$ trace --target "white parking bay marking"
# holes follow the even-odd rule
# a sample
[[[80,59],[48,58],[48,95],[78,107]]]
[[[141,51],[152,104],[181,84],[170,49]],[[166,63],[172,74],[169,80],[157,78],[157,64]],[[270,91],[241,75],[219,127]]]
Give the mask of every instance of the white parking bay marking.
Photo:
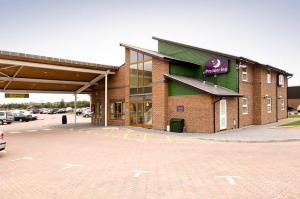
[[[26,130],[26,132],[36,132],[38,130],[31,129],[30,130]]]
[[[7,133],[14,134],[18,134],[23,133],[25,132],[15,131],[11,131],[13,132],[9,132]]]
[[[24,160],[33,160],[33,158],[31,157],[26,156],[19,158],[18,158],[10,161],[14,161],[13,162],[15,161]]]
[[[133,173],[133,177],[136,178],[140,176],[141,174],[145,174],[150,173],[150,171],[140,170],[131,170]]]
[[[239,176],[215,176],[215,178],[225,178],[230,185],[235,185],[236,183],[236,179],[241,177]]]
[[[45,128],[47,129],[43,129],[41,130],[48,131],[52,130],[53,129]]]
[[[83,165],[77,164],[72,164],[68,163],[64,165],[66,166],[61,169],[64,170],[76,167],[80,167]]]

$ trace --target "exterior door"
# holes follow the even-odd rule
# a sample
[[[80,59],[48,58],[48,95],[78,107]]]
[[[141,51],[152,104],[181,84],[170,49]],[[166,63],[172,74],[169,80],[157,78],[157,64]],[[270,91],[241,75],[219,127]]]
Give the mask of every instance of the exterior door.
[[[152,102],[150,101],[143,101],[141,102],[131,102],[130,105],[130,125],[134,126],[138,126],[147,128],[151,128],[152,126]]]
[[[220,102],[220,130],[228,129],[227,128],[227,104],[225,99],[222,99]]]

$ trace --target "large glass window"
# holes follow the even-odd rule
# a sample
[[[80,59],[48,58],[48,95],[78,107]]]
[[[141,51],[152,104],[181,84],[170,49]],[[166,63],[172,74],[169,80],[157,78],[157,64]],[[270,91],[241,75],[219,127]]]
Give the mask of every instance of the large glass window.
[[[149,56],[131,50],[130,53],[130,94],[138,94],[151,93],[152,91],[151,86],[152,88],[152,58]]]

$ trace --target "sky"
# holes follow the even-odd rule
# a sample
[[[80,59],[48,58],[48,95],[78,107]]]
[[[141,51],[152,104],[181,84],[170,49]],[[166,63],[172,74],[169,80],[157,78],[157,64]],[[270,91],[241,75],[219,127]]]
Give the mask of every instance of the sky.
[[[300,73],[298,60],[300,56],[300,0],[284,0],[280,1],[274,0],[212,0],[208,1],[198,0],[171,0],[153,0],[149,1],[137,0],[120,1],[116,0],[105,1],[99,0],[86,0],[82,1],[76,0],[0,0],[0,49],[4,50],[91,62],[120,66],[124,61],[124,48],[119,46],[120,42],[126,43],[150,49],[157,50],[157,41],[150,39],[155,36],[179,42],[248,58],[283,69],[295,75],[289,82],[289,85],[300,85]],[[73,95],[44,95],[32,94],[29,101],[39,101],[47,99],[51,101],[59,101],[63,98],[69,101],[73,99]],[[0,94],[0,100],[6,103],[10,102]],[[86,100],[89,96],[81,96]]]

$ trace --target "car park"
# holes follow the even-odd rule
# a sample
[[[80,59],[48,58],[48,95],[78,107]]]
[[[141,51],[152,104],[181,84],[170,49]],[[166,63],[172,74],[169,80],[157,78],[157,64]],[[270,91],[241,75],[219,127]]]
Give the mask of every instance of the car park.
[[[9,124],[13,122],[14,121],[14,117],[12,112],[10,111],[0,111],[0,125],[3,125],[4,123]]]
[[[6,146],[6,142],[4,140],[4,134],[1,130],[0,132],[0,151],[4,150]]]

